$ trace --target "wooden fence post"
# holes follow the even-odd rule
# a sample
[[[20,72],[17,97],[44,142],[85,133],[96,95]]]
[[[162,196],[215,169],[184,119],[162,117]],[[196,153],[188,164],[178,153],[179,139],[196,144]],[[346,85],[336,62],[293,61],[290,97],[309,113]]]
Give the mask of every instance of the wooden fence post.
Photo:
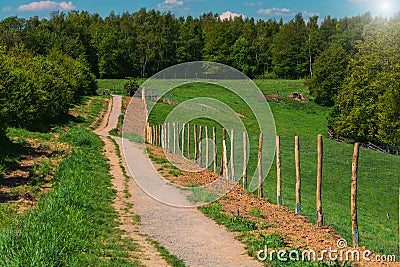
[[[180,126],[180,124],[178,121],[176,128],[176,151],[177,155],[180,155],[180,134],[179,130]]]
[[[258,157],[258,198],[262,198],[263,196],[263,191],[262,182],[263,178],[262,167],[262,157],[263,139],[263,133],[261,132],[259,136],[259,140]]]
[[[155,140],[154,141],[156,146],[158,146],[158,125],[153,126],[155,127]]]
[[[223,128],[223,132],[222,149],[222,169],[223,177],[228,180],[229,178],[228,173],[227,156],[226,139],[226,130],[227,129]]]
[[[162,123],[160,126],[160,138],[161,136],[160,140],[161,142],[161,146],[164,150],[164,126]]]
[[[184,157],[184,148],[185,132],[185,125],[187,124],[183,124],[182,126],[181,139],[181,144],[180,148],[181,152],[181,156]]]
[[[176,139],[177,141],[176,134],[176,124],[174,121],[173,126],[173,153],[176,154]]]
[[[231,129],[231,153],[230,157],[231,167],[231,178],[234,182],[235,181],[235,177],[234,154],[234,129]]]
[[[187,137],[187,158],[189,159],[191,158],[190,151],[190,125],[188,122]]]
[[[149,123],[149,143],[152,144],[153,143],[152,139],[153,135],[152,126],[151,127]]]
[[[200,167],[201,169],[202,167],[202,153],[203,155],[202,147],[202,143],[203,127],[201,126],[199,126],[199,138],[198,143],[199,159],[198,163]]]
[[[217,151],[216,134],[216,129],[217,128],[213,127],[213,159],[214,161],[213,166],[214,164],[213,169],[214,173],[218,172],[217,171]]]
[[[148,143],[151,144],[151,128],[149,122],[147,126],[148,132],[147,136],[148,134],[148,138],[146,139],[148,139]]]
[[[170,143],[171,133],[170,124],[168,121],[167,126],[167,151],[169,152],[171,151],[170,147],[171,149]]]
[[[161,125],[158,125],[158,145],[161,146]]]
[[[317,180],[317,190],[316,195],[317,219],[316,217],[317,225],[318,227],[322,227],[324,223],[323,222],[322,198],[322,181],[323,161],[323,144],[322,135],[318,135],[318,159]]]
[[[194,160],[196,160],[198,155],[198,146],[197,142],[198,144],[197,139],[197,126],[195,123],[193,132],[194,140],[194,145],[195,149],[194,156]]]
[[[246,190],[247,188],[247,133],[245,132],[243,132],[243,153],[244,157],[243,164],[243,190]]]
[[[352,173],[351,194],[351,213],[352,225],[352,229],[353,247],[358,247],[359,243],[358,221],[357,216],[357,183],[358,169],[359,147],[360,143],[355,143],[354,146],[354,151],[352,161]]]
[[[179,132],[180,127],[180,123],[177,123],[176,132],[176,144],[177,148],[176,146],[177,154],[181,155],[180,154],[180,130]]]
[[[155,137],[156,131],[155,130],[155,126],[153,125],[151,130],[152,134],[152,143],[151,141],[152,145],[155,145]]]
[[[281,190],[282,188],[281,183],[282,185],[281,170],[281,162],[280,143],[280,136],[276,136],[276,157],[277,175],[277,203],[280,207],[282,204],[282,195]]]
[[[300,161],[299,142],[299,138],[297,135],[295,138],[295,155],[296,175],[296,214],[300,214],[301,210],[301,186],[300,167]]]
[[[209,167],[209,146],[208,137],[209,139],[208,132],[208,126],[205,126],[205,138],[206,142],[205,151],[206,149],[205,154],[205,165],[208,170]]]
[[[167,130],[166,123],[164,123],[163,126],[163,147],[166,152],[167,149]]]
[[[145,136],[144,140],[146,144],[148,137],[148,130],[147,121],[146,123],[144,136]]]
[[[144,140],[145,138],[145,143],[148,142],[148,125],[146,121],[145,132],[145,137]]]

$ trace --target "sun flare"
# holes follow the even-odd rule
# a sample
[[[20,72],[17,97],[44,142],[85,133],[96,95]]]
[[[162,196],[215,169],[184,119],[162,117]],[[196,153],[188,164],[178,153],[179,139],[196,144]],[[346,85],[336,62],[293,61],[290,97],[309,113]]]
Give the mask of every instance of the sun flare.
[[[381,7],[382,11],[389,11],[391,8],[391,3],[389,1],[385,1],[383,2]]]

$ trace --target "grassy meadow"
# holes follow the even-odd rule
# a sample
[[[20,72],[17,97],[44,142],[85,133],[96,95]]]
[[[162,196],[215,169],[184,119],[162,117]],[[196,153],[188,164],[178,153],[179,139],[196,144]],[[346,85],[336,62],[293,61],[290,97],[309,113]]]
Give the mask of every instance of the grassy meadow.
[[[294,153],[294,136],[300,136],[301,184],[302,191],[301,212],[315,222],[316,211],[315,202],[317,158],[317,135],[321,133],[324,137],[324,160],[322,198],[325,224],[332,226],[351,244],[350,192],[351,176],[351,164],[353,149],[352,145],[335,142],[327,138],[327,119],[330,109],[318,105],[313,102],[302,80],[256,80],[254,81],[264,94],[273,95],[281,100],[268,100],[274,116],[277,134],[281,136],[282,186],[283,204],[294,210],[295,206],[295,176]],[[397,254],[399,241],[399,189],[400,157],[393,156],[361,148],[360,153],[358,196],[358,214],[360,238],[360,245],[365,246],[378,253],[389,254]],[[242,120],[249,134],[249,141],[253,147],[257,147],[259,130],[256,120],[249,107],[237,96],[226,89],[214,85],[202,83],[191,83],[176,88],[172,91],[173,99],[173,105],[166,104],[159,100],[151,112],[149,120],[152,125],[160,124],[177,104],[196,97],[208,97],[217,99],[227,104],[237,112],[246,116]],[[275,160],[264,182],[264,195],[273,203],[277,203],[276,196],[276,170]],[[251,149],[248,169],[248,173],[252,173],[256,170],[257,158],[257,149]],[[199,125],[205,125],[219,127],[219,123],[208,119],[200,118],[190,122]],[[300,102],[287,98],[288,95],[297,91],[307,97],[310,101]],[[217,147],[221,148],[221,141],[218,137]],[[217,136],[222,136],[220,127],[217,132]],[[194,146],[190,149],[193,158]],[[102,84],[113,84],[108,80]],[[120,84],[121,80],[116,80],[114,84]]]

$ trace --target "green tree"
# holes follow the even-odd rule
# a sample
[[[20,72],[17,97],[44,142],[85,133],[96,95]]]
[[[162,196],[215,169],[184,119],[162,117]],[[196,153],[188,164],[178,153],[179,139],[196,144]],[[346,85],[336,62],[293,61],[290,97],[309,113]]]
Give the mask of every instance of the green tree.
[[[356,47],[358,51],[350,65],[350,76],[345,82],[342,89],[339,93],[336,104],[335,111],[330,117],[331,127],[339,135],[360,141],[370,141],[382,144],[391,145],[400,145],[400,113],[398,104],[400,103],[400,74],[398,70],[400,67],[400,56],[398,52],[400,48],[399,15],[389,22],[383,19],[376,19],[365,28],[363,36],[365,41],[359,43]]]
[[[315,62],[314,73],[313,77],[306,82],[309,88],[310,94],[315,97],[315,102],[321,105],[332,106],[334,105],[336,97],[345,79],[348,75],[349,56],[343,48],[339,45],[333,45],[333,46],[321,53],[317,58]]]
[[[321,52],[322,48],[322,40],[320,34],[318,23],[318,16],[314,16],[309,19],[309,20],[307,24],[308,38],[308,43],[307,50],[309,61],[309,74],[312,79],[313,76],[313,64],[317,55]]]
[[[202,59],[202,51],[204,47],[204,40],[201,25],[199,19],[195,19],[190,16],[188,16],[185,21],[182,17],[180,21],[179,35],[178,39],[176,43],[177,47],[176,51],[177,63],[180,63],[193,61],[197,61]]]
[[[223,64],[232,65],[232,55],[231,50],[237,38],[237,35],[235,35],[235,28],[232,20],[224,19],[226,20],[221,21],[217,14],[214,16],[210,13],[205,19],[203,27],[204,35],[204,42],[203,56],[204,60],[214,62],[218,62]],[[235,18],[236,24],[243,23],[242,18]]]
[[[254,40],[252,46],[255,59],[255,68],[258,74],[264,74],[272,72],[273,65],[272,64],[272,55],[273,39],[275,34],[279,32],[280,27],[277,21],[273,20],[264,21],[262,20],[258,20],[256,26],[256,36]]]
[[[300,12],[295,18],[283,26],[277,34],[275,35],[273,45],[273,62],[275,74],[282,78],[295,79],[305,77],[308,72],[308,55],[307,50],[308,36],[305,22]]]
[[[247,75],[250,75],[252,71],[251,57],[250,48],[250,44],[243,36],[236,40],[236,41],[233,46],[232,52],[233,62],[233,66]]]

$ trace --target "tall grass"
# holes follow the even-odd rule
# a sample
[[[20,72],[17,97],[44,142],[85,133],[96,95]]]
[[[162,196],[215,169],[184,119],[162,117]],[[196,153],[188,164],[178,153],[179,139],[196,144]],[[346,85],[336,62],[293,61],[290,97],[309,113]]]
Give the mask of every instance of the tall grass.
[[[60,141],[69,142],[73,147],[73,154],[62,162],[55,175],[56,183],[53,190],[43,197],[36,207],[22,215],[17,222],[4,225],[0,232],[0,266],[127,266],[131,264],[124,257],[124,247],[112,241],[119,238],[120,232],[114,228],[118,225],[115,221],[116,213],[110,205],[116,193],[111,188],[111,177],[109,173],[109,166],[102,154],[103,143],[96,135],[81,128],[73,128],[67,133],[60,137]],[[107,255],[115,255],[108,258]]]

